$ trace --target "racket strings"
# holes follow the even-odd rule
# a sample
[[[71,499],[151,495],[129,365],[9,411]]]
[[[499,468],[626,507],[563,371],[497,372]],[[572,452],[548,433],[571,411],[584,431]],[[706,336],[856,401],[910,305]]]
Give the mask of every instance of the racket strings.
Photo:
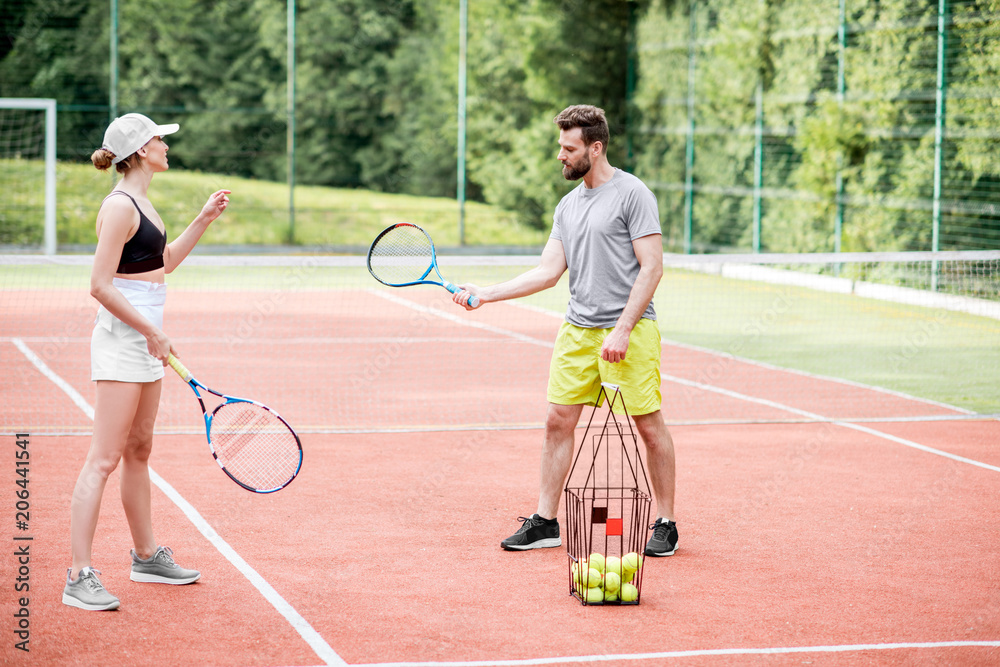
[[[265,490],[280,488],[296,475],[301,458],[300,448],[294,434],[286,424],[267,408],[250,403],[239,402],[223,404],[213,414],[210,432],[212,445],[219,463],[235,478],[254,489]]]
[[[433,246],[427,234],[419,228],[411,225],[399,225],[384,233],[371,248],[369,255],[369,266],[376,278],[387,284],[403,284],[423,279],[430,269],[433,259]]]

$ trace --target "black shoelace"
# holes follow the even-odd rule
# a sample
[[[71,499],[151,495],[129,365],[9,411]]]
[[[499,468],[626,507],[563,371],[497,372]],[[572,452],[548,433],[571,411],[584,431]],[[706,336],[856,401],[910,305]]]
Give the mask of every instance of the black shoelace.
[[[536,519],[533,517],[519,517],[516,519],[522,523],[521,527],[516,533],[521,533],[526,531],[533,527],[541,525],[544,523],[544,520],[540,518]]]
[[[669,522],[653,523],[650,527],[654,531],[653,538],[658,541],[666,541],[669,533]]]

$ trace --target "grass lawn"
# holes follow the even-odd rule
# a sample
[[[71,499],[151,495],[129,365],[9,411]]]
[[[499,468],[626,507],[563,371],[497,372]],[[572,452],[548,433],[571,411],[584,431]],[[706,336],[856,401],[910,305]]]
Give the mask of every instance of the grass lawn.
[[[796,287],[731,279],[708,274],[672,269],[666,272],[654,300],[663,338],[780,366],[890,389],[986,414],[1000,413],[1000,321],[961,313],[875,300]],[[303,268],[182,266],[168,278],[173,290],[256,290],[266,293],[283,290],[333,290],[382,289],[362,266],[314,268],[303,263]],[[89,279],[88,266],[0,265],[0,293],[12,289],[78,290],[85,296]],[[446,256],[442,261],[444,274],[452,281],[489,284],[510,278],[525,270],[526,266],[469,266]],[[554,287],[520,301],[562,317],[568,300],[568,281],[565,277]],[[304,271],[308,280],[292,280],[298,271]]]
[[[1000,413],[1000,321],[953,312],[679,270],[668,270],[655,297],[659,325],[665,338],[776,365],[892,389],[984,413]],[[375,193],[367,191],[304,186],[296,188],[295,242],[301,246],[364,249],[381,229],[394,222],[409,221],[425,226],[440,247],[458,246],[457,203],[451,199]],[[172,238],[181,232],[216,188],[232,189],[232,206],[203,236],[203,245],[280,245],[288,239],[288,192],[285,184],[182,171],[157,174],[151,194]],[[58,223],[59,244],[94,245],[94,216],[101,200],[112,186],[112,177],[87,165],[58,164]],[[466,204],[466,243],[470,246],[515,246],[541,248],[548,233],[518,224],[512,213],[475,203]],[[0,187],[5,188],[5,207],[0,212],[0,243],[41,243],[41,226],[25,226],[14,217],[42,204],[22,192],[21,180],[42,169],[41,163],[0,159]],[[0,289],[87,289],[87,267],[55,266],[0,266]],[[501,281],[525,270],[524,266],[449,267],[444,259],[444,273],[451,281],[485,284]],[[372,288],[372,282],[364,268],[325,269],[308,284],[319,289]],[[568,290],[565,277],[555,288],[528,298],[523,302],[560,314],[565,311]],[[172,276],[173,286],[213,284],[212,268],[186,267]],[[280,284],[266,279],[275,269],[244,269],[227,273],[239,290],[250,284]]]
[[[378,193],[370,191],[298,185],[295,189],[295,244],[307,246],[367,246],[379,231],[392,223],[406,221],[422,225],[440,247],[459,246],[458,205],[454,199]],[[175,238],[198,213],[210,194],[217,189],[231,189],[231,204],[224,216],[208,230],[201,243],[215,245],[279,245],[289,241],[288,189],[286,184],[187,171],[169,171],[155,176],[149,195],[167,226],[168,238]],[[111,174],[96,171],[90,164],[57,164],[57,240],[60,245],[95,245],[94,220],[101,201],[114,185]],[[0,160],[0,185],[5,191],[5,204],[0,209],[0,244],[41,244],[44,201],[41,194],[42,163],[21,160]],[[472,246],[543,246],[549,233],[518,223],[513,213],[475,202],[465,203],[465,244]],[[22,183],[34,181],[38,186],[27,190]]]

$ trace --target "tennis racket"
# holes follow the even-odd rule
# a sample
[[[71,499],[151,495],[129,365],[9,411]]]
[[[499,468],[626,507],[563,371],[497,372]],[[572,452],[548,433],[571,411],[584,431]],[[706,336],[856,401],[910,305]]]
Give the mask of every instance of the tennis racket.
[[[405,221],[390,226],[381,232],[373,242],[368,252],[367,261],[368,270],[376,280],[388,286],[400,287],[424,284],[442,286],[452,293],[458,293],[461,289],[443,278],[438,267],[434,245],[429,235],[419,226]],[[479,297],[471,296],[468,302],[469,307],[475,308],[480,305]],[[439,280],[429,277],[432,271],[436,274]]]
[[[197,381],[183,364],[171,354],[167,362],[193,390],[202,408],[208,441],[213,457],[225,473],[240,486],[255,493],[266,494],[283,489],[295,478],[301,467],[303,455],[300,440],[288,423],[269,407],[255,401],[228,396],[209,388]],[[206,391],[225,400],[209,414],[199,389]]]

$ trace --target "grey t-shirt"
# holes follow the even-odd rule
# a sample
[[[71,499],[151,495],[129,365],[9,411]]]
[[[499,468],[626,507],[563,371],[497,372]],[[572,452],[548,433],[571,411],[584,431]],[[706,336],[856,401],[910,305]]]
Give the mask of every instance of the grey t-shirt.
[[[661,233],[656,197],[638,178],[617,168],[612,178],[599,187],[590,190],[582,183],[562,199],[555,210],[550,238],[562,241],[569,272],[570,299],[565,319],[572,324],[586,328],[607,328],[615,326],[623,311],[640,269],[632,244],[637,238]],[[656,320],[656,315],[651,302],[641,317]]]

